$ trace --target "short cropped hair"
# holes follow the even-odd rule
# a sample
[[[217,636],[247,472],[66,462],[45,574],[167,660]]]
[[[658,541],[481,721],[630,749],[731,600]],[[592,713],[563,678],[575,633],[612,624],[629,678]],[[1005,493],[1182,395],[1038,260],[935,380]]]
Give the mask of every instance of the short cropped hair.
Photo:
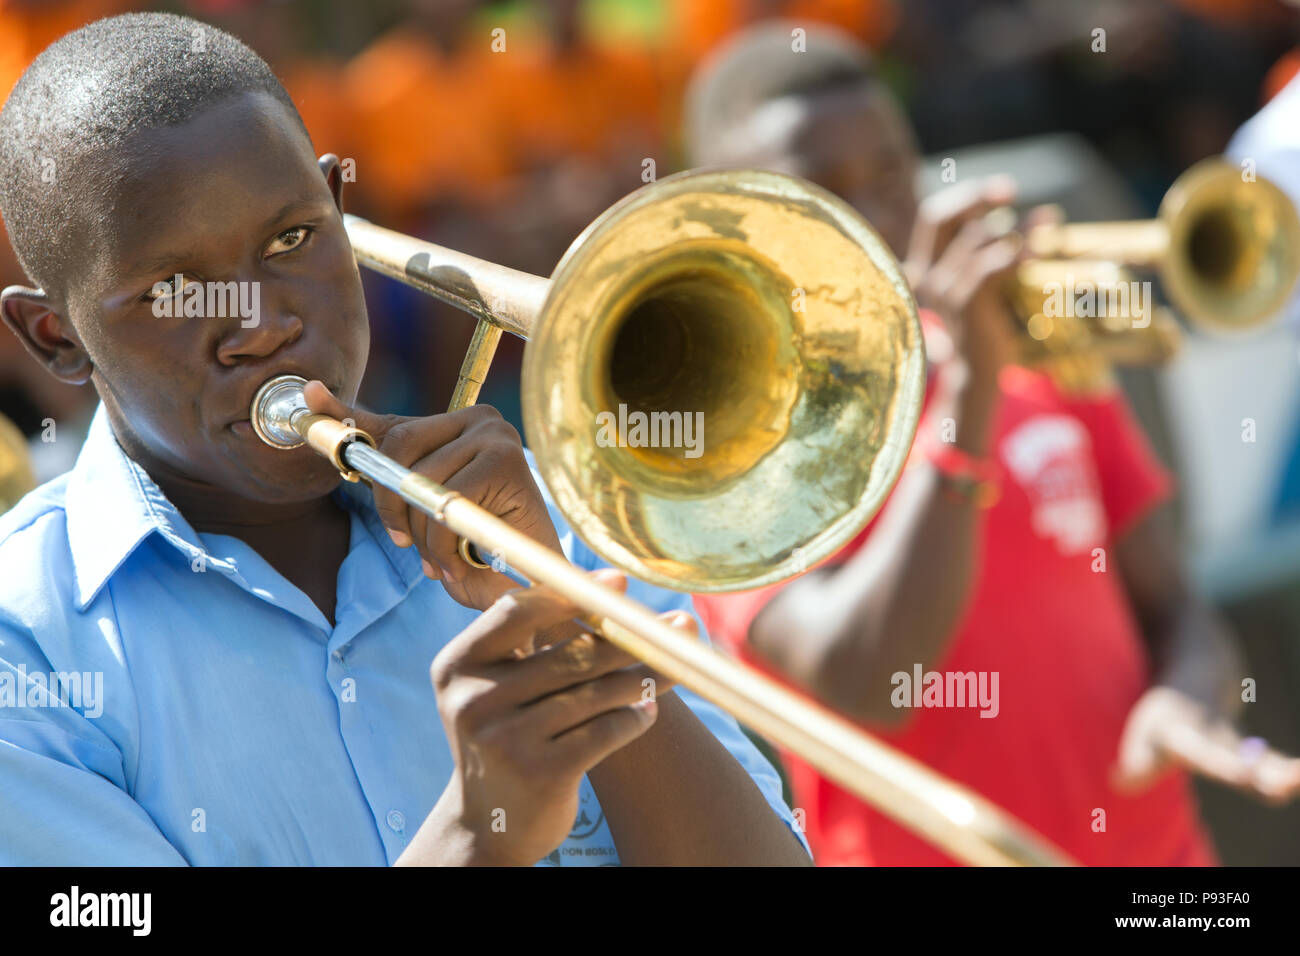
[[[707,58],[693,76],[686,95],[683,140],[689,166],[708,165],[718,161],[718,144],[768,102],[792,96],[812,96],[854,87],[867,88],[877,80],[872,54],[864,45],[838,28],[795,21],[767,21],[738,33]]]
[[[116,150],[140,130],[181,124],[220,101],[246,92],[263,92],[282,102],[302,126],[290,96],[264,59],[235,37],[201,21],[166,13],[137,13],[101,19],[64,36],[44,50],[22,74],[0,113],[0,209],[17,257],[29,279],[48,291],[63,284],[70,264],[86,257],[72,223],[96,208],[97,194],[111,187]]]

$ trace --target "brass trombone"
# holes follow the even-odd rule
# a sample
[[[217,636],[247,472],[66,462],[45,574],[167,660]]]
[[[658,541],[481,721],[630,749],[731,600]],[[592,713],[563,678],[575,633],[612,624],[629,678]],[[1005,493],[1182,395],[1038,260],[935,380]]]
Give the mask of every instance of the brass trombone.
[[[7,417],[0,415],[0,515],[12,507],[26,494],[37,486],[33,473],[32,465],[25,438],[22,433]]]
[[[452,406],[473,403],[502,330],[527,338],[522,391],[526,434],[548,487],[572,528],[604,559],[632,575],[682,591],[728,590],[760,586],[800,572],[840,549],[881,505],[904,465],[920,413],[925,361],[916,309],[897,263],[873,230],[844,203],[802,180],[767,171],[685,173],[643,188],[606,211],[574,242],[549,281],[516,272],[347,217],[347,228],[359,262],[472,312],[480,319]],[[845,720],[663,623],[650,610],[609,589],[483,509],[379,454],[366,434],[306,408],[300,377],[278,375],[259,390],[249,416],[260,437],[274,447],[312,446],[351,480],[363,478],[390,488],[461,536],[468,557],[491,556],[491,565],[522,582],[551,586],[585,610],[585,621],[606,638],[715,704],[958,858],[975,864],[1061,864],[1064,855],[993,805],[866,735]],[[702,412],[709,429],[702,454],[693,458],[674,448],[604,446],[595,439],[597,415],[620,404],[642,412]]]
[[[1022,265],[1013,284],[1012,300],[1025,326],[1024,363],[1056,365],[1086,379],[1089,363],[1152,364],[1163,362],[1175,353],[1182,337],[1178,325],[1166,311],[1126,292],[1138,288],[1131,269],[1156,269],[1172,308],[1197,329],[1218,333],[1256,328],[1277,316],[1300,275],[1300,219],[1288,195],[1265,177],[1249,176],[1227,160],[1211,158],[1184,171],[1165,195],[1156,220],[1047,224],[1031,229],[1026,241],[1035,260]],[[1065,310],[1046,306],[1063,287],[1077,287],[1108,301],[1112,308],[1076,314],[1067,292]]]

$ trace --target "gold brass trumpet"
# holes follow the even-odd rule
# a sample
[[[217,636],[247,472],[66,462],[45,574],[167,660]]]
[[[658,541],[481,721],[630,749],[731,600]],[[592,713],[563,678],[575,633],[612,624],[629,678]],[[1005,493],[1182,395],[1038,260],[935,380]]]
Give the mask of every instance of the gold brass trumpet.
[[[607,210],[575,241],[548,282],[348,218],[347,227],[358,261],[472,312],[480,319],[452,406],[473,402],[501,330],[526,337],[522,392],[526,432],[540,471],[570,525],[603,558],[633,575],[680,591],[727,590],[768,584],[803,570],[840,548],[875,512],[901,472],[919,418],[925,362],[916,310],[897,263],[873,230],[845,204],[802,180],[767,172],[733,171],[681,174],[644,188]],[[583,609],[587,625],[678,683],[696,692],[957,857],[976,864],[1060,864],[1067,858],[987,801],[874,740],[840,717],[683,634],[472,503],[377,453],[366,434],[307,410],[297,377],[279,375],[260,389],[249,415],[260,437],[278,448],[308,444],[348,477],[382,484],[433,516],[517,582],[550,585]],[[708,429],[698,458],[673,448],[604,445],[596,439],[598,415],[620,405],[645,413],[701,412]]]
[[[1026,243],[1035,260],[1022,265],[1013,284],[1012,301],[1026,327],[1024,362],[1085,370],[1089,363],[1156,364],[1173,356],[1182,337],[1177,323],[1143,293],[1147,286],[1135,281],[1131,269],[1156,269],[1170,305],[1194,327],[1211,332],[1229,332],[1261,326],[1277,316],[1300,275],[1300,219],[1290,198],[1272,182],[1257,176],[1250,178],[1226,159],[1206,159],[1184,172],[1165,195],[1157,219],[1131,222],[1089,222],[1040,225],[1029,232]],[[1095,303],[1077,309],[1076,291],[1095,298]]]

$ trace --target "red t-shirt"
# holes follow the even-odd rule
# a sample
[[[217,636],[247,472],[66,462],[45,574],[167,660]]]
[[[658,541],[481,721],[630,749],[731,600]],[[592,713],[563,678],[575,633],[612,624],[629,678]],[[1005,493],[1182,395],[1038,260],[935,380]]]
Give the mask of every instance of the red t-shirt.
[[[1109,545],[1169,492],[1173,482],[1154,456],[1120,394],[1085,401],[1064,397],[1044,375],[1011,367],[1001,375],[1001,402],[995,418],[993,454],[1002,473],[1000,498],[986,513],[980,534],[976,584],[959,628],[944,657],[926,668],[927,672],[998,672],[998,714],[982,719],[979,707],[913,708],[900,728],[872,733],[941,773],[981,793],[1086,865],[1213,865],[1215,860],[1199,823],[1186,775],[1172,771],[1138,796],[1120,796],[1108,784],[1125,718],[1149,683],[1145,650]],[[810,842],[821,865],[942,865],[955,861],[818,775],[815,770],[786,754],[796,806],[803,809]],[[696,605],[712,637],[752,664],[746,645],[748,625],[781,585],[740,594],[696,596]],[[869,526],[833,560],[842,562],[862,545],[873,527]],[[1105,810],[1105,832],[1094,832],[1095,809]]]

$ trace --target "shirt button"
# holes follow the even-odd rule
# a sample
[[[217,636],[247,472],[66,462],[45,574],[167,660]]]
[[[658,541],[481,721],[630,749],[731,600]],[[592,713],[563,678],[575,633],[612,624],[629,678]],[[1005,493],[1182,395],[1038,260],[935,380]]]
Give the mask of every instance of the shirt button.
[[[405,818],[403,813],[398,810],[391,810],[387,816],[387,822],[391,829],[397,832],[403,831],[405,826]]]
[[[342,662],[344,658],[344,653],[342,649],[336,649],[333,653],[333,658],[338,662]]]

